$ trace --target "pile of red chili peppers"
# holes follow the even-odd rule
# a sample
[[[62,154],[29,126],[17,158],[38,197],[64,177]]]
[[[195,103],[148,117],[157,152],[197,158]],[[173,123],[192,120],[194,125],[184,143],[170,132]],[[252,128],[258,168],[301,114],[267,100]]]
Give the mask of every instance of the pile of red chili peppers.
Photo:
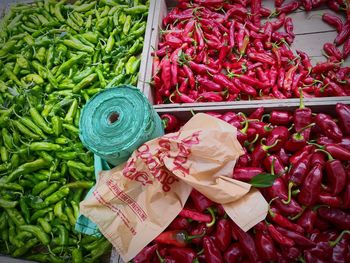
[[[314,0],[292,1],[284,4],[282,0],[275,0],[276,9],[274,12],[262,6],[261,0],[233,0],[229,1],[219,0],[180,0],[175,8],[171,10],[163,20],[164,30],[162,30],[158,50],[154,52],[153,73],[152,84],[154,88],[155,104],[172,103],[216,102],[255,99],[281,99],[299,97],[299,88],[301,87],[305,97],[343,96],[350,95],[350,67],[341,67],[342,61],[350,54],[350,7],[342,0]],[[344,22],[340,17],[326,12],[321,19],[336,29],[338,34],[333,43],[326,43],[323,50],[328,60],[313,66],[307,54],[301,51],[296,54],[291,51],[290,46],[295,38],[292,19],[285,15],[301,8],[307,11],[325,4],[331,9],[340,13],[346,11],[347,18]],[[343,44],[342,51],[337,47]]]
[[[293,112],[274,110],[268,114],[264,114],[264,108],[258,108],[248,116],[241,113],[228,112],[224,114],[209,112],[207,113],[229,123],[238,129],[238,139],[246,152],[238,159],[231,178],[248,182],[258,174],[267,173],[276,175],[273,186],[259,189],[270,204],[267,218],[248,232],[242,231],[225,213],[221,205],[213,202],[194,189],[183,210],[165,231],[137,255],[133,262],[180,262],[184,263],[201,262],[217,263],[226,262],[350,262],[350,105],[337,104],[335,109],[337,120],[325,113],[315,113],[301,103],[300,108]],[[162,114],[167,133],[177,131],[183,123],[171,114]]]

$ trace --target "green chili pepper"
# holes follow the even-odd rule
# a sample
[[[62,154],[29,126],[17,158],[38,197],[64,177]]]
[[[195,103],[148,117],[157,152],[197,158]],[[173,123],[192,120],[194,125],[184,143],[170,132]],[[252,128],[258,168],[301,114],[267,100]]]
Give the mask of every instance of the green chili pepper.
[[[76,158],[78,154],[77,152],[56,152],[56,157],[61,159],[68,160],[72,160]]]
[[[125,36],[126,35],[128,34],[131,27],[131,24],[132,18],[129,14],[126,18],[123,28],[123,32]]]
[[[15,40],[12,40],[8,41],[1,47],[0,52],[0,57],[2,57],[8,54],[9,51],[12,50],[17,43],[17,41]]]
[[[24,197],[21,197],[19,202],[22,213],[24,216],[25,221],[29,224],[30,222],[30,214],[28,206]]]
[[[85,78],[80,82],[76,85],[77,86],[73,88],[73,92],[76,93],[80,92],[81,90],[82,89],[90,84],[96,79],[97,75],[97,74],[94,73]]]
[[[65,185],[65,187],[72,188],[74,189],[77,188],[90,189],[94,184],[93,182],[89,181],[74,181],[76,182],[72,182]]]
[[[128,51],[129,54],[132,55],[136,54],[138,50],[142,47],[140,39],[137,39],[130,49]]]
[[[9,159],[9,155],[7,150],[6,147],[2,146],[0,148],[0,153],[2,162],[4,162],[4,163],[8,161]]]
[[[74,56],[67,61],[62,64],[59,68],[56,74],[56,76],[60,75],[61,73],[66,71],[70,69],[71,67],[77,63],[84,57],[85,57],[85,54],[80,54],[76,56]]]
[[[68,167],[69,174],[76,180],[78,181],[84,178],[84,175],[78,170],[74,168],[70,167]]]
[[[44,151],[37,151],[36,153],[42,158],[49,163],[51,163],[55,160],[54,159],[51,155]]]
[[[0,189],[4,189],[18,191],[23,192],[23,186],[19,184],[15,183],[5,183],[0,181]]]
[[[56,138],[55,141],[56,144],[64,145],[69,143],[70,141],[68,138],[64,137],[58,137],[60,138]]]
[[[133,15],[138,14],[142,14],[147,12],[148,11],[148,7],[144,5],[138,5],[133,7],[125,9],[124,8],[124,12],[127,14]]]
[[[96,24],[96,29],[99,31],[103,31],[107,26],[109,19],[108,17],[103,17],[105,18],[98,19],[97,23]]]
[[[27,253],[28,251],[38,243],[38,240],[35,238],[29,239],[31,240],[26,241],[25,245],[20,247],[15,250],[12,254],[13,257],[20,257]]]
[[[29,63],[25,57],[21,55],[20,54],[17,58],[16,62],[20,67],[24,69],[28,69],[29,67]]]
[[[66,18],[66,23],[73,29],[78,32],[80,31],[80,27],[76,24],[74,22],[71,16],[68,16],[67,20]],[[65,43],[68,47],[69,45]],[[74,46],[73,48],[75,48]]]
[[[9,69],[5,67],[3,70],[4,70],[5,76],[6,74],[8,78],[14,82],[19,86],[20,86],[21,88],[22,84],[14,73]]]
[[[46,220],[42,218],[38,218],[37,222],[38,222],[44,231],[48,234],[50,234],[52,229],[50,225]]]
[[[117,76],[112,79],[106,87],[106,89],[109,88],[111,88],[118,85],[119,84],[124,80],[125,76],[124,74],[121,74]]]
[[[66,130],[71,132],[76,135],[80,134],[79,133],[79,129],[72,125],[68,124],[63,123],[65,124],[62,125],[65,130],[66,128]]]
[[[138,59],[134,56],[131,56],[127,62],[125,66],[126,70],[126,74],[128,74],[128,75],[133,73],[133,65],[137,60]]]
[[[68,167],[75,168],[79,170],[81,170],[87,172],[94,172],[94,167],[92,166],[89,167],[82,163],[73,161],[68,161],[67,163]]]
[[[87,20],[85,24],[85,29],[89,30],[91,28],[92,24],[92,15],[89,15]]]
[[[74,227],[76,222],[76,218],[74,217],[73,210],[68,206],[66,206],[65,211],[66,214],[68,218],[68,220],[70,224],[70,225]]]
[[[86,12],[90,10],[94,7],[95,7],[96,3],[96,1],[93,1],[93,2],[80,5],[77,5],[73,7],[74,11],[79,12]]]
[[[37,160],[23,164],[13,171],[6,180],[6,182],[10,182],[13,181],[18,178],[21,174],[25,174],[33,172],[39,170],[48,166],[49,164],[43,159],[37,159]]]
[[[62,188],[56,192],[49,196],[45,199],[45,202],[49,204],[53,204],[59,201],[63,198],[69,194],[69,188],[64,187]]]
[[[18,167],[19,163],[19,154],[15,153],[14,153],[11,158],[11,161],[12,167]]]
[[[48,183],[47,181],[43,181],[33,187],[32,192],[33,195],[35,196],[39,194],[41,192],[48,187]]]
[[[94,44],[97,44],[98,42],[99,37],[97,33],[91,32],[85,32],[87,33],[83,33],[81,36],[88,41]]]
[[[36,226],[32,225],[22,225],[18,227],[21,230],[26,231],[31,233],[38,238],[38,239],[42,244],[47,245],[50,243],[50,237],[43,231],[41,227]]]
[[[60,219],[64,221],[67,221],[68,219],[66,215],[64,214],[63,213],[63,201],[60,201],[56,203],[54,207],[54,212],[55,216],[56,216]]]
[[[110,35],[107,42],[105,51],[107,52],[105,53],[110,53],[112,50],[115,43],[115,35],[117,32],[117,31],[115,28]]]
[[[94,51],[94,49],[92,47],[82,44],[79,40],[75,39],[72,40],[66,39],[64,41],[63,39],[63,44],[64,44],[69,47],[82,51],[89,53],[93,53]]]
[[[16,206],[18,203],[18,201],[10,201],[0,198],[0,207],[5,208],[12,208],[16,207]]]
[[[83,262],[83,258],[82,251],[80,249],[76,248],[75,247],[72,251],[72,263],[81,263]]]
[[[40,136],[44,139],[47,139],[47,137],[43,132],[30,118],[26,117],[22,117],[19,121],[33,132]]]
[[[46,51],[45,47],[40,47],[38,51],[36,53],[35,57],[42,63],[43,63],[46,57]]]
[[[50,262],[50,256],[47,254],[33,254],[35,255],[31,255],[27,257],[26,258],[26,259],[35,261],[40,262],[44,262],[42,263],[49,262]]]
[[[48,126],[46,122],[39,113],[34,107],[30,107],[29,112],[31,116],[34,123],[45,132],[49,134],[51,134],[53,133],[52,129]]]
[[[33,82],[37,84],[39,84],[39,85],[44,83],[44,81],[42,77],[36,74],[29,74],[24,77],[21,79],[25,82]]]
[[[45,208],[35,211],[32,215],[30,219],[31,222],[35,222],[38,218],[42,217],[49,212],[53,210],[53,208],[52,207],[48,207],[46,208]]]
[[[61,146],[56,144],[45,142],[34,142],[29,145],[29,149],[32,151],[57,151],[61,150]]]
[[[50,195],[58,189],[60,185],[59,183],[52,183],[52,184],[47,187],[49,188],[47,188],[41,192],[40,191],[39,197],[41,197],[43,199],[48,196]]]
[[[78,107],[78,101],[75,99],[74,99],[66,115],[64,120],[69,123],[72,124]]]
[[[16,226],[20,226],[25,224],[25,221],[22,216],[18,211],[17,209],[13,208],[5,208],[5,212],[6,211],[8,216]]]
[[[20,247],[24,245],[23,242],[17,242],[19,241],[15,238],[16,236],[16,230],[14,224],[14,223],[16,223],[11,220],[9,220],[9,234],[8,232],[9,236],[9,239],[10,243],[16,247]],[[8,218],[11,219],[11,217]]]
[[[63,246],[69,245],[68,244],[68,232],[66,228],[62,225],[57,225],[56,228],[58,229],[59,233],[59,241],[58,245]]]

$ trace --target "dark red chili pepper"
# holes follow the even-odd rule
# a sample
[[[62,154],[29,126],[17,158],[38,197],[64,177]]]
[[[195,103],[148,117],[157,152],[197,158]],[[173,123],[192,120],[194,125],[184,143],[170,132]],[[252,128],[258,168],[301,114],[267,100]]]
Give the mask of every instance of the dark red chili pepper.
[[[231,49],[235,46],[235,20],[232,20],[230,24],[229,33],[229,45]]]
[[[303,65],[305,69],[309,72],[311,71],[312,67],[311,61],[309,57],[306,53],[299,50],[296,51],[299,56],[300,56],[302,65]]]
[[[197,254],[193,249],[189,248],[185,248],[181,247],[182,248],[176,247],[171,247],[167,249],[167,251],[172,258],[177,262],[192,263],[195,259],[197,255]]]
[[[210,208],[208,208],[208,211],[212,212],[211,213],[210,215],[201,213],[196,211],[191,210],[184,208],[180,211],[179,216],[191,219],[195,221],[208,223],[211,225],[215,223],[215,217]]]
[[[259,166],[261,160],[262,161],[267,155],[268,151],[272,148],[273,148],[278,144],[280,140],[278,139],[277,138],[270,146],[264,145],[260,142],[260,144],[255,147],[251,155],[252,159],[252,166],[256,166],[255,167]]]
[[[328,158],[328,160],[325,166],[327,174],[328,190],[329,191],[335,195],[341,193],[344,188],[346,181],[346,173],[343,165],[341,161],[339,160],[335,160],[328,152],[321,149],[315,150],[317,151],[321,151],[327,154]]]
[[[350,21],[347,21],[343,26],[342,30],[340,31],[334,41],[334,43],[338,46],[344,43],[349,36],[350,34]]]
[[[250,119],[255,119],[260,120],[262,118],[264,111],[264,107],[260,107],[258,108],[251,113],[248,117]]]
[[[291,17],[287,17],[285,20],[284,26],[286,33],[292,36],[293,37],[295,36],[293,30],[294,28],[293,23]]]
[[[346,230],[350,228],[350,215],[342,210],[337,208],[327,207],[319,207],[317,210],[319,216],[338,227],[338,228]]]
[[[285,111],[281,111],[273,110],[270,114],[269,122],[274,125],[279,125],[286,126],[290,124],[293,119],[293,115],[291,112]]]
[[[297,133],[303,129],[312,122],[312,112],[310,108],[305,107],[303,100],[303,98],[301,95],[300,100],[300,104],[299,109],[296,109],[294,113],[294,127]],[[303,136],[306,141],[308,141],[310,136],[311,129],[309,128],[310,129],[303,130],[302,133]]]
[[[307,145],[301,150],[294,154],[290,157],[290,164],[294,165],[302,159],[304,159],[313,151],[315,147],[312,145]]]
[[[290,247],[294,246],[295,242],[291,239],[284,235],[276,229],[274,225],[270,224],[268,224],[268,230],[273,240],[277,243],[284,247]]]
[[[328,92],[329,89],[331,91],[329,92],[331,96],[347,96],[346,92],[344,91],[342,87],[337,84],[333,82],[328,78],[325,78],[324,81],[324,83]]]
[[[178,247],[185,247],[192,240],[196,238],[199,238],[204,236],[205,232],[204,232],[199,235],[195,235],[189,236],[186,231],[182,230],[169,230],[171,231],[166,231],[157,236],[154,240],[157,243],[171,245]]]
[[[342,55],[338,48],[333,44],[331,43],[325,43],[323,47],[323,49],[326,53],[329,56],[333,56],[337,58],[339,62],[342,58]]]
[[[220,251],[216,246],[212,239],[209,237],[205,236],[203,239],[203,247],[206,260],[206,262],[213,263],[222,263],[223,261]]]
[[[340,208],[342,205],[342,200],[340,196],[335,196],[329,193],[323,192],[321,192],[319,196],[319,202],[322,204],[335,208]]]
[[[270,208],[269,211],[269,218],[278,225],[279,225],[288,229],[296,231],[300,233],[304,233],[304,229],[300,226],[289,221],[289,219],[274,211]]]
[[[319,194],[320,194],[321,189],[322,173],[322,169],[320,165],[316,164],[307,174],[303,184],[302,184],[299,195],[298,194],[298,199],[300,203],[307,206],[311,206],[317,203]]]
[[[232,15],[236,16],[245,17],[247,16],[248,10],[242,6],[238,4],[232,4],[234,5],[230,5],[230,9],[226,12],[225,19],[227,22]]]
[[[218,73],[214,75],[213,76],[213,81],[217,83],[223,87],[227,87],[230,93],[239,93],[239,89],[223,74],[222,73]]]
[[[343,196],[343,207],[346,209],[350,208],[350,168],[348,168],[347,171],[347,182],[345,186],[345,190]]]
[[[307,233],[312,233],[317,216],[317,214],[313,209],[309,209],[309,208],[305,210],[297,221],[297,224],[302,227],[304,228]]]
[[[348,238],[344,237],[333,247],[332,251],[331,260],[332,263],[336,263],[349,262],[349,242]]]
[[[261,231],[257,231],[255,235],[255,241],[258,252],[260,259],[261,259],[265,262],[273,261],[277,259],[277,252],[272,239],[268,233],[264,233]]]
[[[216,227],[215,238],[215,242],[218,248],[223,252],[227,249],[231,242],[231,225],[229,220],[227,219],[221,219],[217,222]]]
[[[232,223],[232,231],[233,237],[237,237],[238,240],[243,250],[248,257],[251,262],[260,262],[254,240],[250,234],[246,232],[245,232],[237,225],[233,222]]]
[[[179,127],[178,119],[173,115],[171,114],[163,114],[161,117],[165,131],[169,132],[176,131]]]
[[[347,58],[350,53],[350,36],[345,42],[343,46],[343,52],[342,57],[345,61]]]
[[[198,96],[197,101],[201,101],[203,100],[209,102],[219,102],[223,101],[223,98],[225,93],[223,91],[221,96],[220,94],[213,92],[205,92],[198,94]]]
[[[350,106],[342,103],[337,103],[336,108],[337,115],[339,124],[343,133],[349,135],[350,135]]]
[[[337,124],[333,121],[332,117],[326,114],[320,113],[316,116],[315,120],[316,124],[320,127],[323,133],[330,138],[335,140],[336,141],[341,141],[343,134]]]
[[[289,3],[284,5],[280,7],[278,7],[276,8],[276,12],[281,13],[290,13],[296,10],[297,9],[298,9],[300,3],[299,2],[294,0],[294,1],[289,2]]]
[[[321,74],[331,70],[334,70],[339,67],[339,63],[329,62],[323,62],[321,63],[317,63],[312,69],[312,73],[315,74]]]
[[[190,225],[189,221],[185,218],[182,217],[178,217],[174,219],[168,227],[168,230],[188,230],[190,226]]]
[[[291,91],[292,89],[292,85],[295,73],[298,67],[298,65],[294,65],[296,66],[292,66],[286,73],[284,78],[283,89],[287,91]]]
[[[285,13],[281,13],[275,21],[270,22],[274,31],[278,30],[280,28],[284,25],[284,20],[285,22],[286,15]]]
[[[324,167],[326,162],[324,154],[323,154],[319,152],[316,152],[312,154],[310,160],[310,164],[313,165],[319,164],[322,167]]]
[[[157,248],[158,250],[158,246],[159,245],[155,244],[151,246],[148,246],[144,248],[133,258],[133,262],[137,263],[150,262],[152,258],[156,253]]]
[[[265,170],[269,171],[270,170],[276,175],[280,176],[284,174],[285,174],[285,167],[284,167],[282,162],[278,156],[276,155],[269,155],[263,160],[263,164],[265,168]]]
[[[258,167],[240,167],[234,169],[232,178],[238,180],[246,182],[248,182],[254,177],[259,174],[263,173],[263,169],[262,169]]]
[[[241,262],[242,259],[244,255],[244,253],[239,243],[237,241],[236,243],[232,243],[228,249],[225,252],[223,256],[225,262]]]
[[[298,245],[304,247],[313,247],[316,245],[315,242],[314,242],[300,234],[296,232],[277,226],[276,229],[284,235],[293,240]]]
[[[337,144],[328,144],[326,145],[325,145],[324,149],[332,155],[332,157],[341,161],[349,161],[350,159],[350,151],[343,147]]]
[[[198,64],[192,61],[189,61],[189,67],[195,72],[202,75],[209,73],[213,75],[217,73],[217,71],[203,64]]]
[[[282,148],[276,153],[279,158],[284,166],[290,165],[289,164],[289,156],[285,150],[286,149]]]
[[[288,128],[287,128],[283,126],[278,126],[274,128],[273,128],[266,140],[266,145],[269,146],[270,146],[274,144],[276,145],[272,148],[271,147],[271,151],[279,151],[280,148],[283,147],[283,146],[288,139],[289,137],[289,133]],[[277,140],[279,142],[276,144]]]
[[[271,10],[267,8],[263,7],[261,7],[259,13],[260,11],[261,16],[264,17],[269,17],[271,14]]]
[[[329,13],[324,13],[322,17],[322,20],[332,26],[335,27],[338,33],[342,31],[343,26],[343,22],[340,17],[337,16],[333,14]]]
[[[196,209],[197,210],[201,212],[205,211],[207,208],[211,207],[214,203],[202,194],[196,190],[194,189],[193,189],[190,195],[191,200],[192,200],[194,205]]]

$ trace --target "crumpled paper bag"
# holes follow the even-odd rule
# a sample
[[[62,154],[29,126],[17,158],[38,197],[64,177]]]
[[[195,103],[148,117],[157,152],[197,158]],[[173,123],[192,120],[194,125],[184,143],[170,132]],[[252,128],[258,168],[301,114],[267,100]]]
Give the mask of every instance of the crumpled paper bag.
[[[113,245],[124,261],[129,261],[139,253],[142,249],[165,229],[182,210],[193,187],[215,202],[223,204],[225,211],[236,224],[246,231],[265,218],[268,208],[268,204],[259,192],[248,184],[230,178],[237,159],[244,153],[236,137],[237,133],[236,128],[219,119],[203,114],[196,114],[183,127],[179,132],[168,134],[148,142],[139,147],[132,155],[127,162],[111,170],[101,172],[100,177],[92,196],[80,203],[80,212],[98,225],[101,232]]]

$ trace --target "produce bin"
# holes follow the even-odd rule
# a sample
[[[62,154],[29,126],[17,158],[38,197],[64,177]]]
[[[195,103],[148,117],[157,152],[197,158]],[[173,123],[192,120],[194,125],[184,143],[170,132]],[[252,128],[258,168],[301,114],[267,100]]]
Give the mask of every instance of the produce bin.
[[[325,60],[323,48],[323,44],[327,42],[333,42],[333,40],[337,35],[337,33],[333,27],[322,21],[321,16],[325,12],[337,15],[341,17],[342,15],[329,9],[324,5],[309,12],[299,9],[290,14],[286,14],[293,19],[294,27],[295,39],[291,47],[292,50],[295,54],[295,50],[300,50],[307,53],[310,57],[314,66],[318,62],[324,62]],[[179,2],[175,0],[159,0],[156,4],[152,29],[152,33],[150,45],[151,47],[150,51],[147,55],[148,59],[143,89],[145,94],[156,109],[161,108],[201,107],[210,106],[232,106],[238,103],[251,103],[246,100],[242,100],[218,102],[206,102],[184,103],[177,103],[155,104],[155,96],[154,87],[151,86],[152,80],[152,72],[153,56],[150,54],[158,50],[158,44],[160,40],[161,31],[164,27],[162,23],[163,19]],[[272,1],[262,0],[262,6],[274,11],[274,2]],[[259,103],[268,104],[280,102],[280,99],[259,99]],[[299,100],[296,98],[286,98],[282,101],[295,103]],[[343,66],[350,66],[350,56],[344,62]],[[344,96],[343,100],[350,100],[350,96]],[[263,19],[261,23],[265,23]],[[343,46],[339,46],[340,50]]]

